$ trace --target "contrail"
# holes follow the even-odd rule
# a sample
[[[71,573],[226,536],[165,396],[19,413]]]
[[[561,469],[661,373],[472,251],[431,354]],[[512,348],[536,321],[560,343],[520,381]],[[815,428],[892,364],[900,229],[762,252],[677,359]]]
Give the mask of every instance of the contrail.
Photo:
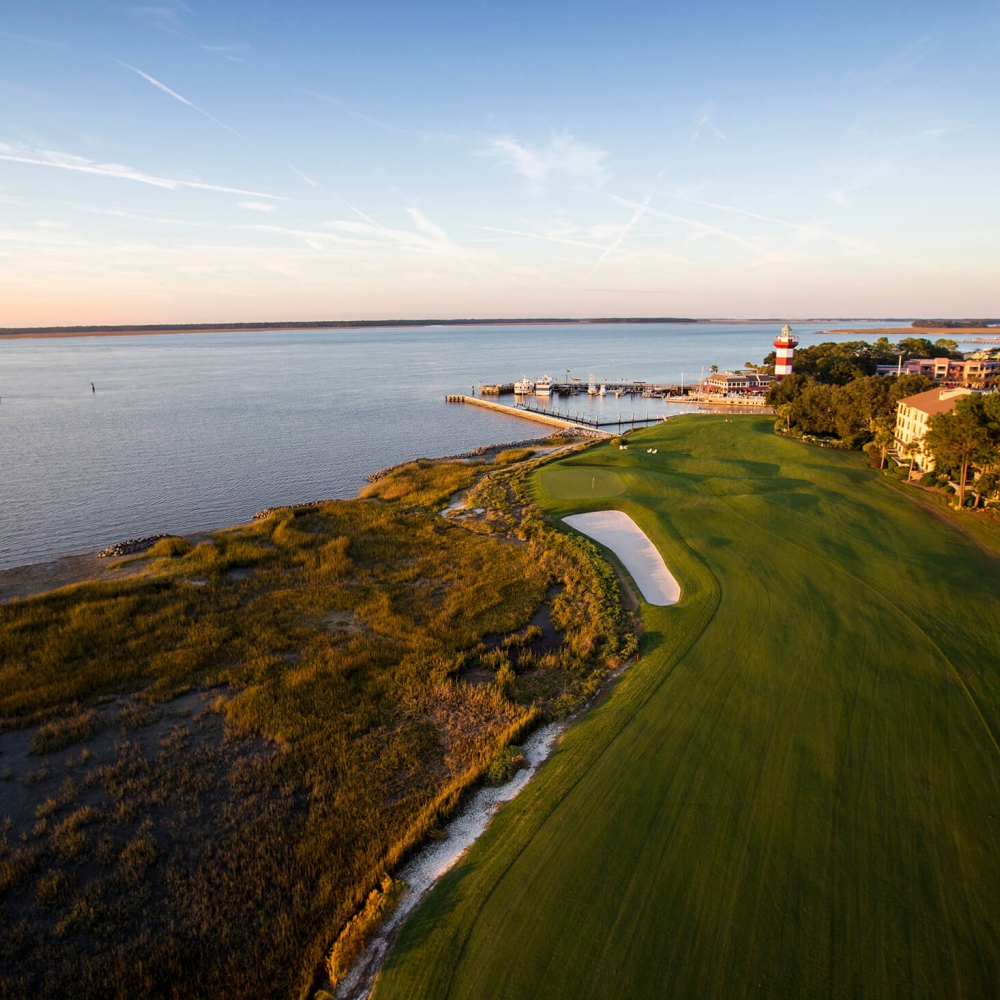
[[[603,253],[588,276],[588,280],[592,278],[608,255],[616,249],[633,226],[647,211],[652,195],[650,195],[641,205],[637,207],[632,217],[629,221],[623,228],[616,239]]]
[[[303,180],[312,187],[315,188],[319,186],[318,183],[304,173],[293,165],[289,165],[290,169],[298,175]]]
[[[38,156],[25,156],[0,152],[0,161],[4,161],[35,165],[135,181],[170,190],[178,188],[187,188],[265,198],[282,201],[289,201],[286,197],[255,191],[205,183],[150,175],[119,164],[98,164],[80,157],[73,157],[69,159],[42,158]]]
[[[137,74],[151,84],[182,103],[195,110],[216,124],[241,138],[245,137],[195,104],[143,71],[119,60],[115,60],[121,66]]]

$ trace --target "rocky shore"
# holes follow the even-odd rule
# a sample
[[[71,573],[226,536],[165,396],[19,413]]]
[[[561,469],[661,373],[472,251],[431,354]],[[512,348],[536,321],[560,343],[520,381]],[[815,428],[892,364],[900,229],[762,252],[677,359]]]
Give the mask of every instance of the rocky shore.
[[[97,553],[98,558],[112,558],[146,551],[160,540],[176,536],[166,533],[161,533],[154,535],[141,537],[120,542],[106,548]]]

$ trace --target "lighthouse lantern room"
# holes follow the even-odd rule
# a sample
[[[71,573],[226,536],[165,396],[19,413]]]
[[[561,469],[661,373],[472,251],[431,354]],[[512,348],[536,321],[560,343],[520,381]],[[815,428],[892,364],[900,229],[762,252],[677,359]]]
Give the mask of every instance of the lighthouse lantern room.
[[[777,338],[773,341],[773,345],[776,350],[776,356],[774,372],[775,378],[779,380],[792,373],[793,357],[794,350],[798,345],[798,339],[793,335],[791,327],[786,324]]]

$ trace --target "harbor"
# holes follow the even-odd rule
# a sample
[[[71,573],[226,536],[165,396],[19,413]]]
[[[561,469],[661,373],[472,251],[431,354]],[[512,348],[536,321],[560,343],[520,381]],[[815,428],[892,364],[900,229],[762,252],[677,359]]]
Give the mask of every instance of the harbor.
[[[738,371],[712,372],[692,383],[661,383],[621,379],[598,379],[592,374],[586,382],[567,376],[565,380],[557,381],[548,376],[533,380],[525,376],[515,382],[478,383],[470,395],[448,394],[445,402],[470,404],[552,426],[577,429],[603,436],[657,423],[683,412],[711,412],[715,411],[773,413],[766,401],[766,393],[775,379],[770,373],[755,369],[743,369]],[[642,408],[635,408],[638,400]]]

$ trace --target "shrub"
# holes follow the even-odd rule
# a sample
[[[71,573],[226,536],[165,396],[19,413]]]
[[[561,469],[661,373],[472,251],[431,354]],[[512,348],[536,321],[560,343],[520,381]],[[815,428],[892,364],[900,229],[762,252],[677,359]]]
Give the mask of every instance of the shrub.
[[[393,911],[407,885],[404,881],[393,880],[389,875],[384,875],[380,887],[370,893],[361,911],[353,917],[338,937],[327,959],[326,968],[332,984],[336,986],[347,973],[363,951],[368,942]]]
[[[487,768],[484,776],[486,783],[492,786],[498,786],[507,783],[513,776],[519,768],[525,766],[525,761],[521,747],[516,745],[509,745],[493,758]]]
[[[150,558],[174,558],[185,555],[192,549],[190,542],[186,539],[182,537],[171,537],[159,540],[149,551]]]

